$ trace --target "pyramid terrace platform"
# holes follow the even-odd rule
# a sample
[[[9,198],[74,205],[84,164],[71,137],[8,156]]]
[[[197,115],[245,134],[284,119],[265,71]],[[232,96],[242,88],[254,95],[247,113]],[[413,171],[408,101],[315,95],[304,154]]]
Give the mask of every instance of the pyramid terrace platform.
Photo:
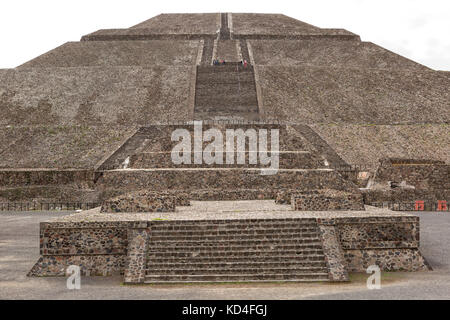
[[[385,271],[424,271],[430,269],[419,251],[419,218],[412,215],[367,206],[365,211],[295,211],[288,205],[279,205],[271,201],[192,201],[191,206],[177,207],[174,212],[129,213],[100,213],[100,207],[41,223],[41,257],[30,272],[29,276],[62,276],[69,264],[80,265],[82,274],[97,275],[123,274],[125,283],[228,282],[242,281],[247,282],[294,281],[299,282],[324,281],[348,281],[348,272],[364,272],[369,265],[376,263]]]

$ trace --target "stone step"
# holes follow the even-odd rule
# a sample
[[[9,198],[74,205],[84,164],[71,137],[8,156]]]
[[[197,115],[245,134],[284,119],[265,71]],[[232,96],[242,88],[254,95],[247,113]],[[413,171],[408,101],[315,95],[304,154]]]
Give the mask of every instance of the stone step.
[[[238,63],[228,64],[226,63],[225,65],[211,66],[198,66],[197,69],[197,74],[207,74],[216,73],[231,72],[235,72],[246,73],[244,72],[252,73],[254,70],[253,66],[246,65],[248,67],[244,67]]]
[[[232,114],[234,118],[241,117],[259,117],[258,109],[257,104],[252,103],[244,104],[244,102],[240,102],[239,104],[230,104],[216,105],[211,102],[207,104],[203,105],[200,104],[196,106],[195,116],[203,115],[210,116],[214,119],[217,119],[217,117],[225,117],[229,118],[229,115]]]
[[[232,240],[234,241],[226,240],[220,240],[208,242],[206,241],[187,241],[179,242],[175,241],[169,242],[170,241],[158,242],[160,241],[151,242],[151,252],[164,251],[209,251],[213,250],[236,251],[263,250],[272,251],[284,248],[294,248],[299,250],[308,249],[320,249],[321,247],[320,239],[316,238],[306,239],[296,239],[264,240]]]
[[[242,99],[247,98],[245,99],[251,98],[254,100],[258,100],[254,92],[255,89],[250,85],[248,85],[238,88],[237,85],[233,88],[229,87],[224,90],[219,86],[214,86],[212,85],[208,88],[202,89],[196,92],[196,100],[195,98],[196,103],[206,101],[206,99],[211,99],[211,101],[215,101],[220,98],[224,99],[228,97],[235,99],[241,97]]]
[[[244,131],[250,129],[258,131],[260,129],[265,129],[269,132],[273,129],[279,131],[279,150],[284,151],[309,151],[308,145],[297,132],[290,126],[275,124],[250,124],[242,123],[238,124],[234,123],[226,123],[228,121],[223,121],[224,123],[204,123],[202,126],[203,131],[213,128],[219,130],[222,134],[225,141],[226,131],[230,129],[235,130],[240,129]],[[143,152],[158,151],[171,151],[178,142],[171,141],[171,136],[174,130],[179,129],[186,129],[191,135],[192,138],[194,134],[194,125],[154,125],[156,126],[143,127],[138,130],[147,140],[147,147]],[[206,141],[204,145],[208,144]]]
[[[237,151],[230,153],[225,152],[227,146],[223,146],[224,151],[222,156],[223,164],[213,164],[209,165],[203,164],[194,164],[194,158],[196,153],[192,152],[191,157],[191,164],[174,164],[171,152],[149,152],[136,154],[130,157],[129,168],[169,168],[173,167],[200,168],[213,167],[217,168],[222,167],[235,167],[252,168],[269,167],[258,164],[249,164],[249,152],[245,152],[244,157],[244,164],[237,164]],[[323,165],[308,152],[282,152],[278,154],[280,168],[312,168],[318,168]],[[227,155],[233,156],[234,164],[226,164]],[[253,152],[252,154],[258,158],[258,152]]]
[[[285,169],[281,168],[273,175],[262,175],[260,169],[234,168],[159,168],[157,169],[135,169],[103,171],[99,177],[96,186],[99,191],[115,190],[115,189],[132,191],[146,189],[151,189],[156,192],[170,190],[184,192],[212,189],[233,190],[238,186],[242,189],[270,189],[274,190],[285,189],[295,189],[299,192],[326,188],[347,191],[356,190],[356,186],[345,180],[333,170],[327,169]]]
[[[190,259],[186,259],[184,263],[177,262],[169,263],[162,263],[151,260],[148,263],[147,268],[148,272],[157,269],[184,270],[188,269],[199,270],[206,268],[231,270],[234,269],[248,269],[255,268],[263,270],[274,268],[300,268],[298,267],[307,268],[326,268],[326,262],[322,259],[318,261],[303,261],[297,258],[296,259],[292,258],[291,260],[270,262],[264,261],[254,261],[250,259],[243,261],[236,261],[212,262],[209,260],[205,260],[205,262],[194,262]]]
[[[152,222],[152,232],[157,231],[178,231],[195,232],[200,231],[217,232],[230,230],[230,229],[250,231],[270,228],[274,230],[278,228],[281,232],[286,229],[317,228],[318,226],[315,218],[292,219],[245,219],[223,220],[202,220],[180,221],[172,220],[174,221],[156,221]]]
[[[155,269],[151,268],[147,269],[146,275],[212,275],[210,274],[216,275],[239,274],[243,275],[250,274],[277,274],[318,273],[327,273],[326,267],[306,267],[294,266],[286,268],[281,267],[265,268],[255,268],[257,267],[241,268],[236,267],[234,268],[209,268],[207,265],[202,268],[191,268],[187,265],[185,269],[176,269],[176,270],[167,268],[161,269]]]
[[[152,247],[150,243],[150,249],[148,253],[148,257],[171,257],[172,255],[175,257],[193,257],[200,256],[204,257],[239,256],[264,255],[269,256],[273,254],[279,254],[284,253],[285,250],[307,257],[309,255],[318,255],[323,254],[322,244],[316,243],[303,248],[299,245],[283,245],[261,246],[254,246],[250,247],[246,246],[238,247],[214,246],[207,248],[199,248],[195,250],[191,247],[173,247],[169,248],[163,247]]]
[[[255,84],[251,82],[242,82],[244,83],[222,84],[213,83],[201,84],[197,84],[196,89],[196,96],[206,96],[210,97],[221,94],[231,94],[250,93],[254,93],[256,89]]]
[[[241,82],[249,82],[254,83],[254,77],[252,72],[221,72],[219,73],[205,73],[197,74],[197,84],[217,83],[230,84]]]
[[[159,243],[164,242],[170,244],[174,242],[177,243],[184,244],[188,242],[201,242],[208,241],[208,243],[214,243],[226,241],[232,242],[241,241],[246,241],[271,240],[275,241],[288,240],[317,239],[318,239],[319,235],[318,231],[313,233],[302,233],[280,234],[273,233],[271,234],[253,235],[255,234],[245,235],[240,234],[234,235],[215,235],[205,236],[207,235],[199,236],[190,235],[188,236],[173,236],[175,235],[167,236],[160,236],[152,234],[149,240],[153,243]]]
[[[301,251],[297,250],[288,250],[281,252],[240,252],[239,254],[220,251],[215,254],[208,252],[201,256],[193,256],[191,252],[179,252],[171,254],[164,253],[152,254],[148,256],[150,263],[161,264],[190,263],[197,263],[201,264],[208,263],[216,263],[221,264],[238,262],[241,263],[279,263],[284,262],[319,263],[323,263],[325,258],[322,249],[306,249]]]
[[[234,282],[238,281],[241,282],[264,281],[268,282],[275,281],[285,281],[306,282],[329,281],[328,273],[322,272],[317,273],[303,273],[281,274],[266,274],[262,275],[256,274],[240,275],[242,274],[212,275],[149,275],[145,277],[145,283],[169,283],[192,282]]]
[[[217,236],[232,235],[239,236],[243,235],[248,236],[255,235],[253,236],[268,235],[295,235],[303,233],[317,233],[318,231],[317,227],[308,227],[306,228],[287,228],[279,229],[281,228],[242,229],[235,229],[213,230],[204,230],[182,231],[176,231],[158,230],[152,229],[151,236],[164,236],[168,237],[171,236],[184,237],[191,236],[195,237],[210,236]]]
[[[196,110],[194,114],[194,120],[217,120],[240,121],[260,121],[260,116],[259,112],[251,112],[253,111],[245,112],[205,112]]]
[[[226,116],[233,113],[233,117],[245,114],[249,115],[254,114],[258,112],[258,107],[256,103],[243,101],[239,101],[239,103],[228,104],[224,102],[218,102],[216,105],[213,101],[206,102],[202,104],[199,103],[196,107],[196,114],[213,114],[215,117],[220,116]]]
[[[212,110],[221,109],[217,107],[227,107],[223,110],[251,111],[246,108],[241,108],[245,106],[249,106],[254,110],[258,107],[257,99],[255,95],[251,93],[249,94],[242,93],[240,94],[220,94],[213,96],[196,96],[195,103],[196,108],[200,111]],[[202,110],[199,108],[203,106],[204,107],[208,107],[211,109]]]

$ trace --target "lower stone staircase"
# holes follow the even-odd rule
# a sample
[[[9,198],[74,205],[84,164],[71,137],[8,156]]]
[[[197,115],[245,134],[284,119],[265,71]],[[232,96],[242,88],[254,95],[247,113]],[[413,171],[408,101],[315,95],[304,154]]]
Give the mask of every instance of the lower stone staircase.
[[[314,281],[329,281],[329,275],[323,249],[319,228],[315,219],[279,220],[245,220],[174,221],[159,221],[152,224],[146,267],[145,283],[209,282],[256,282],[289,281],[309,282]]]

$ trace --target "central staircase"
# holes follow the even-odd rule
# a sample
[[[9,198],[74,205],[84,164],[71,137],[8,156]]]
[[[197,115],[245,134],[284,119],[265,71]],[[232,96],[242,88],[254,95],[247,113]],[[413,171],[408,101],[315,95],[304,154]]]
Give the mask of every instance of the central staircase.
[[[212,66],[197,66],[197,71],[194,120],[216,120],[220,119],[253,120],[259,120],[258,105],[255,80],[253,66],[244,67],[238,63],[227,63],[226,65]]]
[[[211,282],[262,282],[285,281],[305,282],[320,281],[330,281],[318,225],[315,219],[277,220],[266,220],[262,219],[248,220],[241,220],[175,221],[159,221],[152,224],[146,267],[145,283]]]

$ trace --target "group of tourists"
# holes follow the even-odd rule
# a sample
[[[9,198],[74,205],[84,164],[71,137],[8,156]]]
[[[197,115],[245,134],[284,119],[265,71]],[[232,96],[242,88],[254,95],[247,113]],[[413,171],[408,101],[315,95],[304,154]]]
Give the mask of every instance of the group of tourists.
[[[220,60],[218,59],[214,59],[213,61],[213,65],[224,65],[226,64],[225,60],[221,59]]]
[[[213,65],[225,65],[226,63],[226,61],[222,59],[214,59],[213,61]],[[244,68],[248,66],[248,64],[247,60],[241,60],[240,63]]]

